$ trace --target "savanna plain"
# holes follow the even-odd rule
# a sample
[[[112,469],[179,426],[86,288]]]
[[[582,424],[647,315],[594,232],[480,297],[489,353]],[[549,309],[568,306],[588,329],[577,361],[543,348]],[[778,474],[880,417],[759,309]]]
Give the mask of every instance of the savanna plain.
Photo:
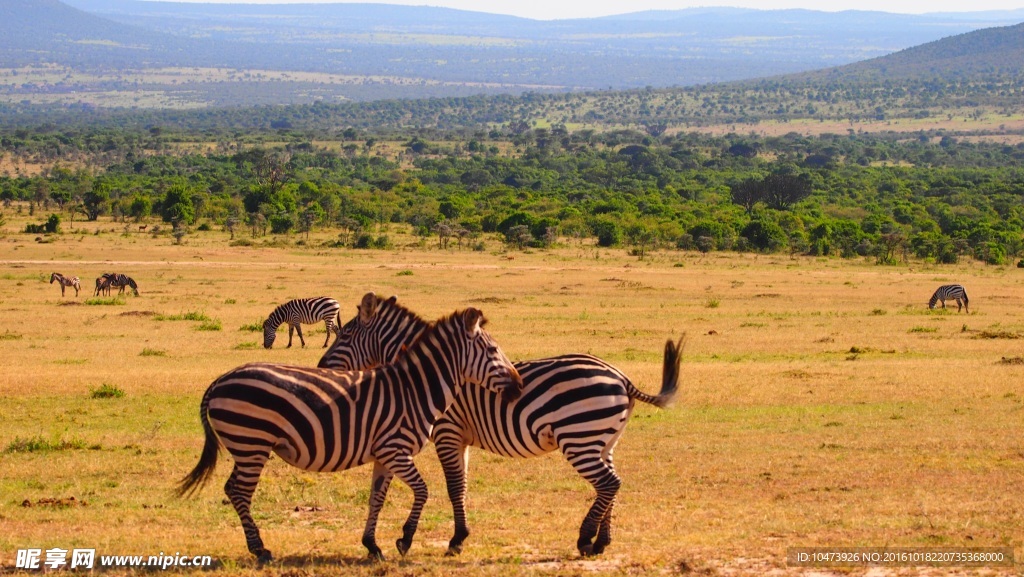
[[[820,546],[1013,547],[1020,558],[1024,529],[1020,492],[1024,478],[1024,340],[1024,270],[972,262],[941,266],[918,261],[884,267],[867,260],[658,250],[641,260],[625,251],[566,241],[551,250],[505,252],[498,241],[485,241],[486,250],[443,250],[391,228],[391,250],[326,249],[330,233],[251,246],[231,246],[226,231],[194,232],[175,245],[173,237],[109,222],[79,223],[42,243],[19,231],[23,222],[9,217],[0,241],[0,572],[12,572],[18,548],[95,548],[98,555],[211,555],[216,573],[244,575],[773,574],[1019,574],[1023,565],[974,569],[801,569],[786,565],[786,548]],[[203,442],[197,407],[204,389],[221,373],[252,360],[315,366],[323,352],[324,326],[304,326],[307,345],[288,348],[283,328],[273,349],[264,350],[259,325],[276,306],[290,299],[326,295],[341,301],[343,322],[367,291],[390,297],[431,319],[474,305],[489,318],[488,330],[514,361],[585,351],[621,367],[644,391],[658,392],[664,341],[687,334],[679,394],[667,410],[638,405],[614,455],[623,484],[615,510],[613,542],[604,555],[580,560],[575,548],[576,533],[594,493],[558,453],[518,462],[471,450],[468,505],[471,533],[461,557],[443,557],[453,525],[441,471],[431,446],[415,459],[432,492],[413,547],[403,559],[392,546],[412,502],[411,491],[395,481],[377,531],[388,561],[369,563],[360,542],[369,493],[369,467],[333,474],[311,474],[271,460],[256,492],[252,510],[276,562],[260,568],[246,550],[238,518],[220,490],[232,466],[223,452],[213,481],[193,498],[176,498],[175,484],[195,465]],[[138,281],[140,296],[93,297],[94,279],[104,272],[123,272]],[[936,286],[962,282],[971,298],[969,313],[926,307]],[[47,284],[53,271],[82,277],[82,295]]]

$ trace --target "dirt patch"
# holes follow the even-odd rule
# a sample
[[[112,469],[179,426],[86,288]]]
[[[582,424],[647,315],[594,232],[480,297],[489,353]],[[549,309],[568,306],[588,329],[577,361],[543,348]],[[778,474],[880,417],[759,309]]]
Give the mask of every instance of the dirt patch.
[[[1007,331],[981,331],[972,338],[979,339],[1021,339],[1021,334],[1019,333]]]
[[[504,298],[494,297],[483,297],[481,298],[471,299],[467,302],[475,303],[492,304],[501,304],[514,302],[515,299]]]
[[[153,316],[157,314],[155,311],[128,311],[119,314],[119,316],[124,317],[144,317]]]
[[[65,302],[61,302],[58,306],[77,306],[82,305],[82,303],[77,301],[63,301]]]
[[[89,504],[85,501],[80,501],[71,495],[71,497],[61,498],[43,498],[34,502],[26,498],[22,503],[22,507],[38,507],[69,508],[79,506],[86,506]]]
[[[1024,365],[1024,357],[1018,357],[1002,357],[997,364],[1006,365]]]

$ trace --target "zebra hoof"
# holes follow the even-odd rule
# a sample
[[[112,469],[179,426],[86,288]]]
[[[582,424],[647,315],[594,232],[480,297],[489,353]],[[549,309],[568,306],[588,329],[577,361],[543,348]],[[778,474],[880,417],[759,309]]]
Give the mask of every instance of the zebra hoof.
[[[370,550],[368,554],[368,560],[372,562],[383,562],[386,560],[384,555],[382,551],[378,547],[374,550]]]
[[[452,557],[459,556],[462,552],[462,546],[449,546],[444,555],[446,557]]]
[[[588,543],[583,545],[578,545],[578,549],[581,557],[589,557],[595,554],[593,545]]]
[[[273,561],[273,557],[270,551],[264,548],[260,553],[257,554],[257,563],[260,565],[271,562]]]
[[[396,547],[399,553],[403,556],[405,556],[411,546],[411,542],[407,544],[403,538],[396,539]]]

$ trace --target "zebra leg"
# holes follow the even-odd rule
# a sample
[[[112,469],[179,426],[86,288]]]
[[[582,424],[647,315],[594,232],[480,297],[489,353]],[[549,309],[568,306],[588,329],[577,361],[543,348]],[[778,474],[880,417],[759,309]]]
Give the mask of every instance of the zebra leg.
[[[587,452],[578,454],[566,454],[567,458],[580,475],[593,485],[597,494],[594,502],[588,513],[581,524],[577,546],[581,556],[589,556],[600,552],[595,550],[596,544],[592,543],[613,504],[617,493],[621,485],[621,481],[611,465],[603,460],[600,453]],[[610,542],[610,518],[608,519],[607,537]],[[600,545],[601,551],[607,543]]]
[[[958,313],[962,311],[963,306],[962,302],[960,298],[958,298],[957,297],[956,302],[958,306]]]
[[[290,348],[292,345],[293,334],[294,326],[290,324],[289,325],[289,340],[288,344],[286,348]]]
[[[295,327],[297,333],[300,339],[301,345],[304,349],[305,345],[305,344],[303,336],[301,329],[301,325],[299,324],[298,323]]]
[[[251,458],[253,462],[247,463],[244,468],[236,461],[234,468],[224,488],[225,493],[235,509],[240,519],[245,536],[248,549],[257,559],[261,564],[272,560],[272,553],[265,548],[258,529],[251,515],[250,508],[252,497],[259,480],[260,473],[270,455],[262,453]]]
[[[371,488],[368,516],[361,543],[367,548],[370,560],[384,561],[383,552],[376,543],[375,532],[380,511],[384,503],[393,476],[392,472],[379,462],[375,460]]]
[[[455,527],[455,532],[449,543],[445,556],[453,556],[461,554],[463,543],[470,533],[466,520],[465,501],[467,485],[468,447],[461,437],[454,436],[446,438],[434,438],[435,447],[445,475],[447,490],[452,505]]]
[[[409,516],[403,526],[403,536],[396,541],[396,546],[400,554],[404,556],[411,546],[423,508],[428,498],[428,491],[427,486],[414,464],[411,455],[404,453],[399,453],[389,456],[384,465],[396,476],[404,482],[413,490],[414,500]]]
[[[327,348],[331,336],[332,330],[332,322],[328,319],[325,323],[326,336],[324,344],[322,348]]]
[[[593,544],[591,554],[596,555],[602,554],[612,540],[612,523],[614,504],[614,497],[611,503],[610,503],[600,524],[597,536]]]

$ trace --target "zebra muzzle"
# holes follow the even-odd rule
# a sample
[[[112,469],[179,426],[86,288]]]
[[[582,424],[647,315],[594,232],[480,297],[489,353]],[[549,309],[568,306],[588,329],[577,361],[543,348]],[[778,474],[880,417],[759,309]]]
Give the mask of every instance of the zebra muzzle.
[[[514,366],[510,366],[507,368],[509,381],[503,389],[502,392],[502,399],[508,402],[514,401],[520,397],[524,385],[522,378]]]

